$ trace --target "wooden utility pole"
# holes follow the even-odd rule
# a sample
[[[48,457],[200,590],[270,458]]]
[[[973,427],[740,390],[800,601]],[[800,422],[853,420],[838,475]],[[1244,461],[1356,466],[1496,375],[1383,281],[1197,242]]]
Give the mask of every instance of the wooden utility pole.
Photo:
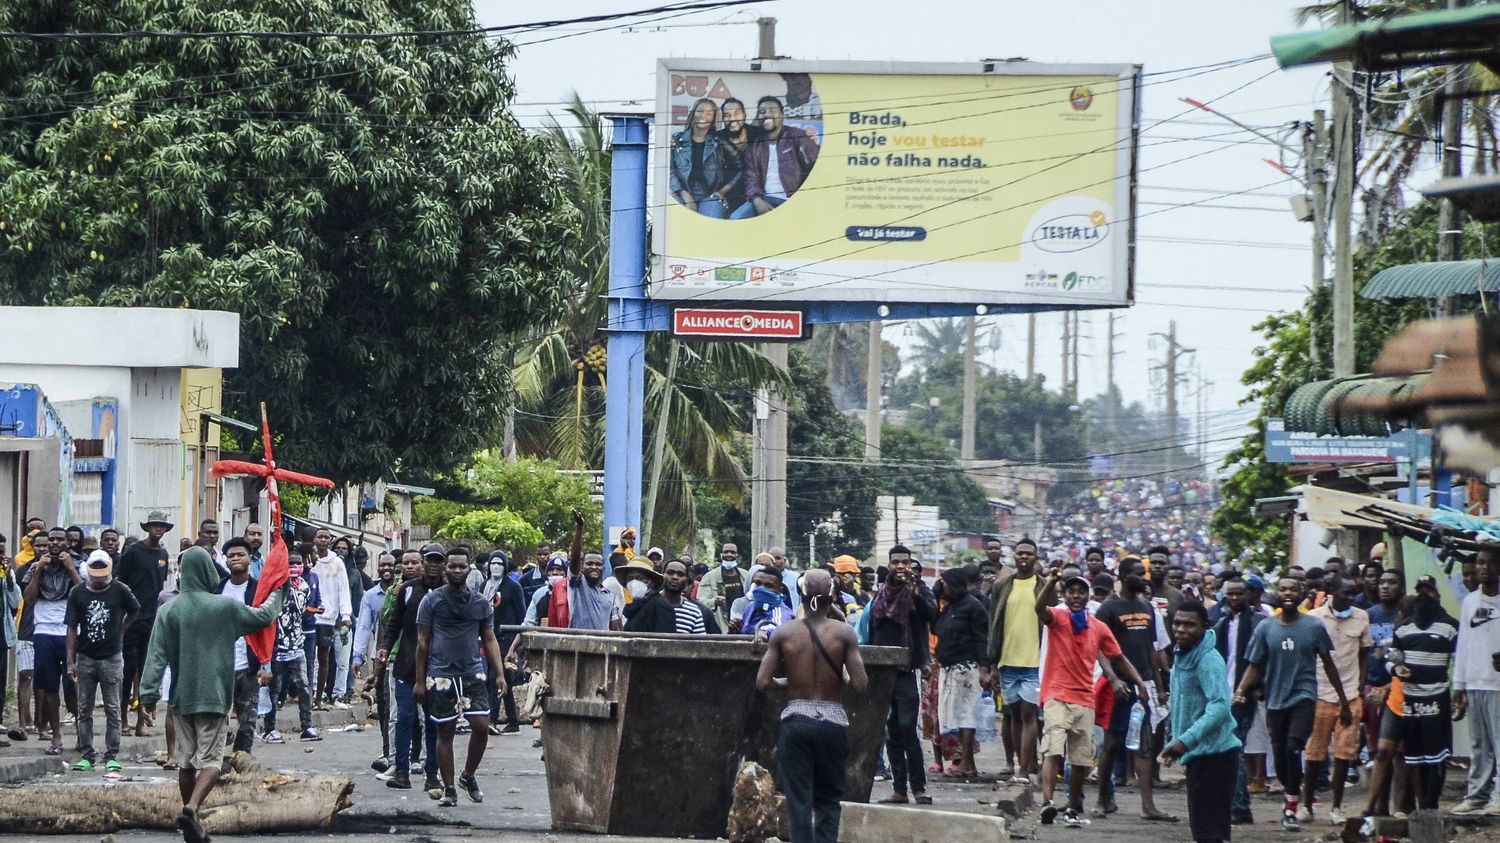
[[[867,359],[867,373],[865,433],[865,460],[870,461],[878,460],[880,449],[881,426],[882,362],[882,323],[877,320],[869,323]]]
[[[962,411],[960,452],[965,465],[975,459],[977,408],[977,364],[976,360],[977,332],[977,319],[974,315],[966,318],[966,340],[964,362],[963,402]]]
[[[1312,242],[1312,289],[1315,294],[1321,291],[1326,279],[1327,191],[1326,153],[1327,135],[1324,110],[1315,110],[1312,124],[1304,133],[1304,161],[1306,169],[1306,180],[1310,193],[1313,231]],[[1322,374],[1322,364],[1316,323],[1309,320],[1309,352],[1312,372],[1316,376]]]
[[[1027,320],[1026,380],[1030,382],[1035,376],[1036,327],[1036,313],[1028,313]]]
[[[1355,186],[1355,104],[1348,84],[1352,79],[1352,65],[1346,61],[1333,65],[1333,142],[1335,162],[1333,209],[1334,244],[1333,317],[1333,369],[1335,377],[1345,377],[1355,374],[1355,360],[1352,221],[1353,194]],[[1340,24],[1350,23],[1348,0],[1340,3]]]
[[[1462,135],[1464,86],[1459,69],[1454,67],[1442,93],[1442,148],[1441,173],[1446,179],[1462,175]],[[1439,201],[1437,228],[1437,261],[1454,261],[1462,259],[1462,239],[1463,215],[1450,198],[1445,198]],[[1444,296],[1439,301],[1439,315],[1445,317],[1456,316],[1456,296]],[[1448,0],[1448,8],[1458,8],[1458,0]]]
[[[1167,444],[1165,469],[1169,471],[1173,470],[1173,455],[1179,435],[1178,385],[1185,376],[1180,373],[1178,360],[1182,356],[1196,351],[1178,344],[1175,319],[1169,323],[1169,330],[1166,334],[1156,333],[1155,336],[1165,337],[1167,344],[1164,362],[1159,366],[1164,371],[1166,436]]]

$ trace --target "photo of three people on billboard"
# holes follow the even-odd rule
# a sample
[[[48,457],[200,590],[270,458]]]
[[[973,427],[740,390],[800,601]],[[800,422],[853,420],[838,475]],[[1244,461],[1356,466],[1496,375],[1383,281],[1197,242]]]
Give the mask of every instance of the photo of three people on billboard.
[[[708,96],[693,98],[681,130],[672,133],[670,153],[670,192],[677,201],[700,214],[717,219],[740,220],[765,215],[788,200],[804,184],[819,154],[822,124],[822,110],[807,74],[723,73],[710,93],[726,94],[718,101]],[[746,103],[754,101],[753,121]],[[784,83],[768,87],[767,81]]]

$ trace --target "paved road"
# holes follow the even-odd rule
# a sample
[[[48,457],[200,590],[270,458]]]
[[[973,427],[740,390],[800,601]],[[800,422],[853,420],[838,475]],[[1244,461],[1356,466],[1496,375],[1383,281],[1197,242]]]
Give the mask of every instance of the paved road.
[[[458,808],[441,809],[420,790],[398,791],[385,787],[368,765],[380,750],[379,732],[372,730],[360,732],[325,731],[325,740],[309,744],[257,745],[256,754],[270,766],[291,770],[348,775],[356,780],[353,809],[340,816],[334,828],[316,836],[322,840],[368,843],[375,834],[394,840],[463,841],[468,839],[534,841],[594,841],[619,838],[550,833],[544,773],[539,751],[530,745],[538,733],[528,728],[516,737],[493,737],[479,778],[486,800],[477,806],[462,797]],[[1174,825],[1142,821],[1134,817],[1139,805],[1136,789],[1126,787],[1117,798],[1123,812],[1105,820],[1096,820],[1083,831],[1035,825],[1035,811],[1013,825],[1014,836],[1047,841],[1070,841],[1090,838],[1106,843],[1185,843],[1191,839],[1185,821]],[[1276,821],[1277,803],[1262,796],[1255,807],[1260,824],[1236,829],[1235,840],[1261,843],[1317,840],[1333,830],[1324,820],[1296,835],[1284,834]],[[931,785],[936,810],[990,812],[997,793],[991,784],[937,780]],[[1186,817],[1185,795],[1179,783],[1159,793],[1158,804],[1163,810]],[[148,760],[128,760],[127,771],[130,776],[167,781],[162,771]],[[116,836],[119,843],[181,840],[175,833],[124,832]],[[0,752],[0,759],[38,755],[41,747],[34,741]],[[52,838],[71,843],[98,843],[97,835]],[[1473,839],[1500,839],[1500,828],[1492,826]],[[1350,804],[1362,799],[1363,787],[1351,788]],[[877,782],[875,798],[885,795],[888,787]],[[127,751],[141,751],[143,741],[132,741]],[[994,756],[981,755],[981,769]],[[83,776],[69,773],[67,780]]]

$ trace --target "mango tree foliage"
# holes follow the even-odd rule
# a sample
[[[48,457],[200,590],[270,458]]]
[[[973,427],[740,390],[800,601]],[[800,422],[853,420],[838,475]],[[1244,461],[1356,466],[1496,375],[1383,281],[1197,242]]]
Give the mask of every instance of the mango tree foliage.
[[[287,465],[346,481],[402,472],[446,471],[494,437],[508,387],[508,334],[554,314],[569,293],[561,270],[575,241],[576,215],[565,199],[543,141],[526,133],[508,110],[515,90],[505,72],[508,44],[464,35],[369,40],[257,38],[184,39],[150,36],[110,40],[0,40],[0,304],[221,308],[241,314],[240,368],[227,374],[227,410],[250,419],[265,400],[283,442],[277,453]],[[464,29],[474,24],[467,0],[235,0],[78,0],[0,4],[0,31],[375,31]],[[125,316],[117,338],[122,347],[162,340],[136,333]]]

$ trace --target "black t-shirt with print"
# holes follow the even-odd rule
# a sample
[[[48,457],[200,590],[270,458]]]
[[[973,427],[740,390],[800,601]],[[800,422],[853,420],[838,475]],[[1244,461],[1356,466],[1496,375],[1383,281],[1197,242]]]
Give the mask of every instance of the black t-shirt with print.
[[[118,580],[113,580],[107,588],[98,592],[90,590],[86,582],[74,586],[68,595],[65,622],[70,627],[77,627],[77,652],[94,659],[108,659],[122,652],[122,635],[125,616],[140,609],[140,604],[130,589]]]

